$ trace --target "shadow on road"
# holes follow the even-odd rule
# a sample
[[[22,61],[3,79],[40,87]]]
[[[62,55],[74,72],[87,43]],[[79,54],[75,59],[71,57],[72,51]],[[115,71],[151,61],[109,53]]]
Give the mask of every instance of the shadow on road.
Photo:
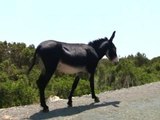
[[[111,105],[115,107],[120,107],[118,106],[120,103],[120,101],[112,101],[114,102],[110,102],[96,103],[98,104],[93,103],[88,105],[83,106],[79,106],[63,108],[53,110],[47,113],[43,113],[43,112],[36,113],[31,116],[30,117],[31,120],[39,120],[52,118],[56,117],[65,116],[69,116],[81,113],[82,112],[92,109],[99,108],[97,107],[102,107]]]

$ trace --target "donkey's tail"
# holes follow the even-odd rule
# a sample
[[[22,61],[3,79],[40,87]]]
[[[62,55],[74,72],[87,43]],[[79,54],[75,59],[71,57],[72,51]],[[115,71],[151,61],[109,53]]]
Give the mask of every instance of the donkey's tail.
[[[32,62],[27,72],[27,76],[29,74],[35,64],[37,60],[37,49],[36,49],[33,57]]]

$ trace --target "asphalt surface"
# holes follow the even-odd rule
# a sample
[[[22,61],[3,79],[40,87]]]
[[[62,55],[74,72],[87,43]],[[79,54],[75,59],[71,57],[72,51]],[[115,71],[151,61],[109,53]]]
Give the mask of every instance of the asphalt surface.
[[[98,95],[98,98],[99,96],[101,102],[97,103],[94,103],[90,95],[86,95],[81,97],[75,97],[73,100],[73,107],[68,108],[66,102],[67,104],[67,100],[49,100],[48,103],[47,103],[50,109],[50,112],[46,113],[44,113],[40,111],[41,109],[38,104],[32,105],[22,106],[3,109],[0,109],[0,120],[45,120],[43,119],[52,120],[160,120],[160,82],[156,82],[156,83],[147,84],[142,86],[134,87],[131,88],[105,92]]]

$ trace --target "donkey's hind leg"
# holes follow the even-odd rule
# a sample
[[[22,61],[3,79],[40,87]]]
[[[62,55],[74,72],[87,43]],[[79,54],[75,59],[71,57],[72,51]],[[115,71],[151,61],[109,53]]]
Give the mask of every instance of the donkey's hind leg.
[[[46,86],[50,79],[53,73],[54,72],[49,71],[51,72],[46,72],[44,73],[42,72],[38,80],[37,81],[37,85],[39,89],[40,99],[41,106],[43,107],[43,112],[48,112],[49,110],[48,106],[46,105],[45,96],[45,90]]]
[[[78,77],[77,75],[73,83],[72,88],[69,95],[68,100],[68,104],[67,102],[68,106],[68,107],[72,107],[72,98],[74,91],[76,88],[80,79],[79,75]]]

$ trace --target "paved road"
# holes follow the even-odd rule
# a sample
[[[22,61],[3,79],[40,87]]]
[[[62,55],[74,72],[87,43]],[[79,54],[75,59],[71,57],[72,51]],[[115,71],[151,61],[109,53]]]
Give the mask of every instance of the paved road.
[[[160,82],[155,82],[157,83],[153,83],[137,87],[133,87],[128,89],[124,89],[113,91],[105,92],[98,95],[101,101],[102,102],[94,104],[92,99],[90,95],[86,95],[81,97],[77,97],[73,99],[73,103],[74,107],[68,109],[66,105],[67,101],[67,100],[50,101],[48,104],[50,107],[50,112],[48,113],[43,113],[38,111],[41,109],[38,104],[36,105],[22,106],[18,107],[14,107],[6,109],[0,109],[0,119],[5,120],[25,120],[23,119],[40,120],[44,119],[51,120],[104,120],[160,120]]]

